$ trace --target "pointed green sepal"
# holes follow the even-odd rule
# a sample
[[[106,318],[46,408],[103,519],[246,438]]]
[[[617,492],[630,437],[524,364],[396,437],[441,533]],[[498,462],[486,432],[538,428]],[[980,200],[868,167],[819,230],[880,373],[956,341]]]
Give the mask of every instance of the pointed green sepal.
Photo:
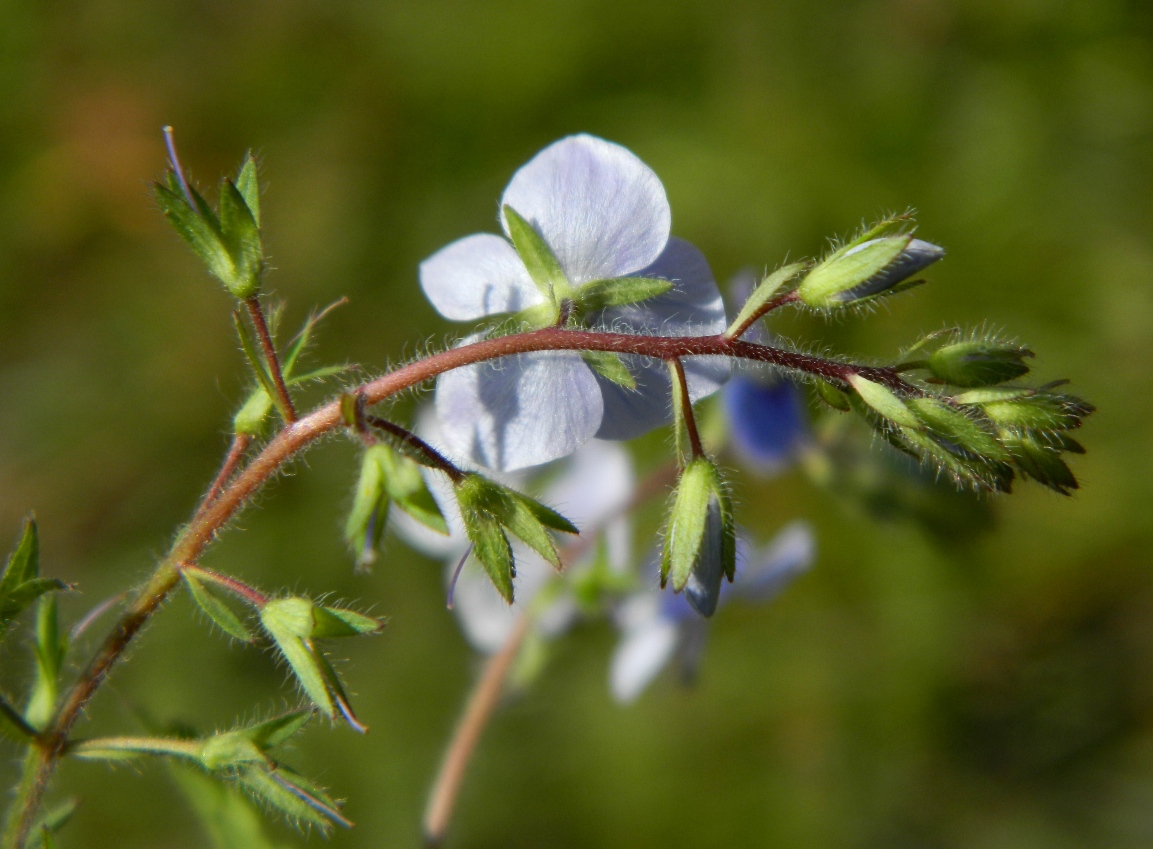
[[[797,262],[780,268],[765,277],[752,293],[737,316],[725,332],[725,337],[731,339],[744,332],[751,325],[754,316],[784,289],[787,285],[807,268],[807,263]]]
[[[506,205],[502,209],[507,230],[514,246],[533,281],[544,296],[558,310],[563,300],[572,298],[573,291],[554,253],[545,240],[529,222],[510,206]]]
[[[582,360],[598,374],[616,384],[630,390],[635,390],[637,386],[636,379],[625,365],[620,355],[606,351],[582,351],[581,356]]]
[[[591,314],[609,307],[622,306],[642,302],[667,293],[674,288],[674,282],[661,278],[627,277],[593,280],[578,287],[573,296],[574,303],[584,314]]]
[[[1004,462],[1010,459],[1007,450],[989,429],[988,423],[940,400],[930,397],[908,398],[906,405],[929,431],[937,438],[953,444],[964,450],[991,461]]]
[[[260,209],[258,171],[255,159],[250,150],[247,154],[235,181],[236,187],[243,199],[255,223],[259,228],[260,222]]]
[[[691,607],[703,616],[710,617],[717,608],[722,580],[727,577],[730,582],[735,578],[736,531],[731,502],[719,470],[708,458],[698,457],[690,462],[683,472],[675,493],[666,530],[662,559],[662,586],[671,581],[674,592],[684,591]]]
[[[1080,487],[1075,476],[1061,456],[1062,451],[1068,450],[1065,440],[1057,440],[1053,443],[1032,434],[1007,432],[1004,437],[1014,464],[1024,475],[1061,494],[1067,496]],[[1074,442],[1076,448],[1082,447]]]
[[[385,471],[382,457],[392,453],[386,445],[370,445],[362,454],[360,471],[353,497],[353,503],[345,523],[344,532],[345,539],[356,558],[358,567],[363,568],[370,566],[376,560],[378,544],[387,519],[389,502],[385,479]]]
[[[432,530],[444,535],[449,535],[449,528],[439,506],[429,490],[420,468],[420,462],[428,463],[428,458],[420,455],[419,460],[393,449],[380,456],[388,497],[403,511]]]
[[[220,223],[225,245],[232,259],[233,270],[231,279],[224,282],[235,297],[242,299],[256,295],[259,291],[264,264],[260,230],[256,220],[239,189],[231,180],[226,180],[221,184],[220,197]]]
[[[813,383],[817,396],[827,405],[837,410],[845,412],[852,410],[849,399],[843,391],[831,383],[817,377]]]
[[[213,591],[192,569],[181,569],[181,576],[193,599],[199,608],[222,630],[227,634],[242,642],[250,644],[255,642],[256,635],[231,608],[228,604]]]
[[[865,404],[885,419],[898,425],[916,429],[921,427],[920,421],[895,392],[884,385],[867,379],[858,374],[852,374],[847,381]]]

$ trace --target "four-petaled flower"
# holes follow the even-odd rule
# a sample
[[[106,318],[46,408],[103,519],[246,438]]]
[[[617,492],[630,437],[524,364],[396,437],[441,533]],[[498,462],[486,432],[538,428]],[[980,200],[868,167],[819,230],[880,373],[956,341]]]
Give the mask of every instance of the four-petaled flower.
[[[704,256],[688,242],[670,237],[671,213],[662,184],[653,171],[624,147],[591,136],[578,134],[549,145],[516,173],[503,194],[500,220],[508,239],[492,234],[472,234],[445,247],[420,264],[421,286],[436,309],[449,320],[466,321],[511,314],[518,329],[560,325],[674,336],[719,334],[726,326],[723,301]],[[466,366],[444,374],[437,381],[436,405],[446,443],[457,452],[488,468],[509,472],[566,456],[591,438],[629,440],[671,420],[670,382],[663,364],[640,357],[614,357],[569,351],[521,353],[495,362]],[[729,375],[729,365],[723,358],[697,357],[685,361],[690,393],[694,401],[715,391]],[[655,296],[644,294],[644,280],[657,287]]]

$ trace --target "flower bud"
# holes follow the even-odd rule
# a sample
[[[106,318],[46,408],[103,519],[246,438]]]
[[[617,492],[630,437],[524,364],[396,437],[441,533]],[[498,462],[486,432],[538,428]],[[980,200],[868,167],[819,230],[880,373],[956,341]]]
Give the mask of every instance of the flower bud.
[[[980,387],[996,385],[1022,376],[1030,371],[1023,359],[1034,356],[1031,351],[1018,345],[973,340],[945,345],[933,353],[927,360],[929,369],[935,377],[944,382],[959,387]]]
[[[843,306],[877,296],[893,290],[917,273],[938,260],[944,255],[944,249],[906,234],[880,237],[848,245],[835,252],[806,276],[797,290],[798,296],[809,306],[826,308]]]
[[[735,575],[735,529],[729,497],[719,471],[712,461],[705,457],[697,457],[686,466],[677,487],[666,531],[661,567],[661,586],[671,580],[674,592],[684,591],[691,606],[702,616],[711,617],[717,606],[722,578],[727,576],[731,583]]]
[[[987,417],[998,426],[1005,428],[1039,431],[1060,431],[1078,428],[1085,417],[1095,411],[1094,406],[1075,396],[1059,394],[1038,390],[1004,387],[1005,388],[980,389],[958,395],[956,401],[963,404],[972,404],[980,407]]]

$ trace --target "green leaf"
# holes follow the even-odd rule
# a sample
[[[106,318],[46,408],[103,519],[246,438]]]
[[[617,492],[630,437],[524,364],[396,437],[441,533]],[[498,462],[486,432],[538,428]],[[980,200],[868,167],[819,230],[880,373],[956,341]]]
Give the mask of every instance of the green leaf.
[[[288,845],[273,842],[266,833],[262,818],[256,806],[233,788],[195,768],[172,763],[169,768],[171,776],[194,813],[214,849],[289,849]]]
[[[879,383],[869,380],[855,373],[848,378],[848,382],[866,404],[884,418],[899,425],[916,429],[922,426],[919,420],[895,392]]]
[[[661,563],[661,586],[671,580],[674,591],[682,591],[687,582],[698,555],[704,535],[708,503],[715,493],[715,468],[706,458],[698,457],[690,462],[682,473],[675,492],[666,531]]]
[[[260,206],[258,176],[256,163],[251,153],[247,152],[245,160],[238,174],[235,184],[257,226],[260,224]]]
[[[66,640],[59,632],[56,597],[50,595],[40,599],[37,614],[35,655],[36,659],[36,674],[31,697],[25,712],[25,718],[30,725],[39,729],[45,728],[53,715],[58,694],[59,677],[66,650]]]
[[[513,492],[514,498],[533,515],[536,520],[547,527],[560,532],[577,535],[581,532],[572,522],[556,511],[522,493]]]
[[[783,267],[766,276],[749,297],[736,318],[725,332],[726,338],[734,338],[736,332],[747,325],[757,313],[789,283],[806,269],[808,263],[798,262]]]
[[[227,634],[245,643],[255,643],[256,635],[234,612],[229,606],[204,583],[189,570],[181,570],[181,575],[195,602],[210,619]]]
[[[626,366],[618,354],[606,351],[582,351],[581,356],[582,360],[597,373],[616,384],[630,390],[634,390],[638,387],[635,378]]]
[[[47,841],[67,823],[75,812],[79,802],[75,799],[70,799],[62,803],[54,806],[39,818],[33,828],[33,834],[40,837],[38,843],[34,838],[28,847],[50,847],[54,844]]]
[[[573,291],[555,255],[547,243],[531,224],[510,206],[504,205],[503,212],[507,228],[513,244],[533,281],[548,301],[558,308],[563,300],[573,296]]]
[[[660,278],[630,277],[622,277],[589,281],[576,289],[573,298],[579,309],[586,313],[594,313],[609,307],[626,305],[641,302],[665,294],[674,288],[674,282]]]

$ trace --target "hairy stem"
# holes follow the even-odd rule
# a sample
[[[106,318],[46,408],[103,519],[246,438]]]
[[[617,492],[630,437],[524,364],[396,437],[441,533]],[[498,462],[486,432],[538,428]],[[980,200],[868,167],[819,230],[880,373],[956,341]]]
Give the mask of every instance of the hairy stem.
[[[252,439],[251,435],[239,433],[235,435],[219,471],[202,500],[202,505],[206,505],[215,500],[233,475],[243,459],[245,453]]]
[[[423,440],[410,431],[388,420],[374,416],[369,416],[365,418],[369,425],[376,429],[384,431],[403,443],[423,457],[427,464],[436,469],[443,472],[451,479],[458,482],[465,477],[465,473],[448,460],[439,452]]]
[[[33,762],[12,813],[2,849],[22,849],[35,819],[45,787],[59,757],[63,754],[72,727],[113,666],[179,580],[180,566],[193,563],[250,498],[296,455],[324,435],[343,425],[339,398],[285,427],[227,484],[214,501],[202,505],[130,605],[64,699],[44,735],[45,745],[34,749]],[[725,356],[767,363],[844,383],[854,373],[907,394],[920,394],[892,369],[859,366],[723,337],[662,337],[552,328],[484,340],[431,355],[372,380],[357,390],[372,405],[455,368],[517,354],[550,350],[596,350],[649,357],[662,360],[691,356]]]
[[[725,332],[725,336],[731,339],[738,339],[761,318],[771,312],[787,304],[797,302],[800,298],[795,290],[790,290],[773,297],[738,325]]]
[[[261,306],[257,295],[243,299],[259,341],[262,351],[278,400],[278,406],[287,424],[293,424],[298,417],[286,385],[277,353]]]
[[[678,409],[687,433],[692,459],[702,457],[704,453],[697,426],[688,387],[686,375],[682,362],[678,357],[669,361],[676,380],[679,400],[675,406]],[[678,434],[678,442],[680,438]]]

